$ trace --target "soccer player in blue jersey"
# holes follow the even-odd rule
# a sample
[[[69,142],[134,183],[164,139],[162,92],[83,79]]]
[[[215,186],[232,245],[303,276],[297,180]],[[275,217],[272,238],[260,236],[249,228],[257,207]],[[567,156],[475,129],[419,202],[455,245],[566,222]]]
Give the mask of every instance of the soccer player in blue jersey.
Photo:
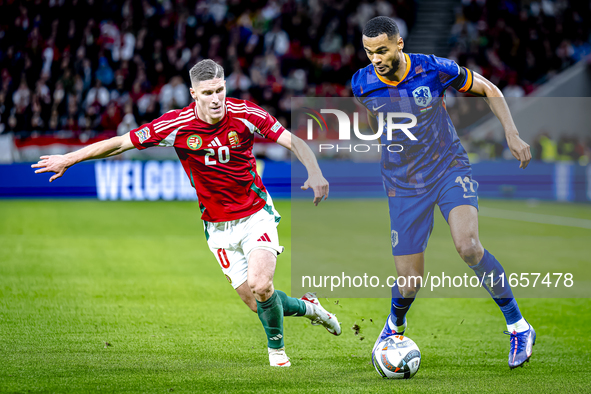
[[[513,369],[529,360],[536,337],[534,329],[522,316],[507,281],[499,280],[505,271],[497,259],[481,245],[478,234],[478,215],[477,182],[473,180],[467,153],[461,144],[443,101],[445,90],[450,88],[484,97],[504,128],[508,146],[514,157],[520,161],[520,168],[526,168],[531,158],[529,146],[520,137],[500,90],[484,77],[447,59],[429,55],[403,53],[404,44],[394,20],[386,17],[376,17],[367,22],[363,31],[363,46],[371,64],[355,73],[352,80],[352,89],[355,96],[366,108],[370,125],[374,132],[384,131],[384,114],[389,112],[410,113],[416,117],[417,124],[406,132],[397,129],[392,136],[398,142],[403,140],[403,151],[395,153],[383,148],[381,163],[384,185],[388,195],[392,235],[392,248],[398,277],[424,277],[424,254],[434,221],[434,208],[437,203],[450,228],[453,241],[460,256],[476,274],[501,310],[506,320],[510,342],[509,366]],[[392,300],[390,314],[374,348],[385,337],[396,334],[404,334],[407,326],[406,315],[421,284],[408,279],[404,287],[395,285],[392,289]],[[392,143],[383,132],[382,141],[386,146]]]

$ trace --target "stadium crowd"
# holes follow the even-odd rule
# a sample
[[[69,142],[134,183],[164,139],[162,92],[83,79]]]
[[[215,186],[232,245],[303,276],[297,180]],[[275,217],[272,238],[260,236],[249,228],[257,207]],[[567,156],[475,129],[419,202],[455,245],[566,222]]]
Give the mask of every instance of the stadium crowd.
[[[570,134],[561,135],[557,138],[553,138],[547,131],[541,131],[532,142],[531,147],[532,159],[537,161],[552,162],[562,161],[567,162],[577,163],[581,165],[587,165],[591,160],[591,138],[583,139]],[[505,141],[497,139],[490,134],[480,139],[474,139],[468,134],[462,140],[471,157],[471,161],[480,160],[511,159],[512,155]]]
[[[404,37],[415,23],[416,5],[411,1],[364,0],[360,1],[234,0],[0,0],[3,11],[0,15],[0,134],[12,132],[17,139],[25,140],[33,136],[48,135],[85,141],[92,137],[105,138],[116,133],[121,134],[174,108],[182,108],[190,103],[188,69],[202,58],[213,58],[225,67],[228,95],[250,100],[264,107],[284,124],[290,125],[290,98],[294,96],[352,96],[348,84],[355,71],[368,63],[361,45],[361,27],[375,15],[387,15],[397,19]],[[507,95],[518,96],[530,93],[535,85],[589,53],[589,10],[576,5],[583,2],[560,0],[531,1],[524,5],[508,0],[462,0],[452,32],[450,57],[482,74],[500,86]]]
[[[493,0],[462,0],[462,11],[457,13],[450,40],[452,48],[448,57],[483,75],[501,88],[506,97],[522,97],[532,92],[536,86],[591,53],[590,35],[591,31],[591,11],[588,2],[583,1],[553,0],[529,1]]]
[[[123,1],[73,0],[0,0],[3,11],[0,15],[0,71],[3,79],[0,88],[0,132],[13,132],[20,138],[41,133],[57,133],[84,137],[96,132],[124,132],[173,108],[182,108],[190,103],[188,69],[202,58],[211,58],[222,64],[226,72],[228,95],[253,100],[288,124],[291,95],[348,96],[350,92],[346,85],[357,68],[365,64],[364,54],[356,50],[355,44],[361,41],[361,25],[377,14],[395,15],[394,11],[411,26],[414,18],[414,5],[402,0],[392,2],[319,1],[301,2],[297,1],[177,0],[127,0]]]

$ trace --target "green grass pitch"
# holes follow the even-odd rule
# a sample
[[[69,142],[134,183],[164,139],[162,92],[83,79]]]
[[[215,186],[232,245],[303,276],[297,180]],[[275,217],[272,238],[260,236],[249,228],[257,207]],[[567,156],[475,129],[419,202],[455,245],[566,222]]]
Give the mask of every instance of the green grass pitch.
[[[113,202],[63,201],[0,201],[0,392],[225,392],[401,392],[487,392],[500,393],[591,392],[591,303],[589,299],[519,299],[521,310],[537,329],[538,337],[531,363],[510,372],[507,363],[509,343],[501,313],[490,299],[421,299],[410,309],[408,335],[419,344],[422,354],[421,370],[409,381],[382,380],[371,366],[370,350],[390,307],[387,299],[356,299],[322,300],[324,306],[338,315],[344,331],[340,337],[332,337],[321,327],[313,327],[303,318],[285,318],[285,337],[292,368],[282,369],[268,367],[265,335],[256,314],[249,311],[230,287],[206,245],[196,203],[173,202]],[[562,237],[576,247],[564,251],[570,257],[589,263],[591,229],[528,223],[558,246]],[[527,229],[523,222],[509,221],[500,226],[499,219],[480,217],[480,236],[489,243],[512,236],[521,241],[524,250],[539,250],[545,246],[533,237],[521,237]],[[444,220],[438,215],[428,253],[446,255],[457,260]],[[560,216],[591,219],[590,206],[545,203],[532,210]],[[288,252],[279,258],[275,280],[276,287],[290,292],[290,260]],[[275,202],[283,217],[279,230],[283,245],[290,249],[290,202]],[[480,205],[505,210],[523,211],[528,209],[524,202],[484,201]],[[362,330],[357,336],[351,328],[356,323]],[[528,259],[528,253],[520,253],[520,259]]]

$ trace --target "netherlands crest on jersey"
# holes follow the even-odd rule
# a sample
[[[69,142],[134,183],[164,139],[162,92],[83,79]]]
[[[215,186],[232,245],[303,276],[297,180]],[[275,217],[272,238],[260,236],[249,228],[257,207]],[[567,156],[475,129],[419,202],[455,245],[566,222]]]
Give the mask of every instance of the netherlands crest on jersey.
[[[228,139],[231,145],[238,145],[240,142],[238,135],[236,131],[230,131],[228,134]]]
[[[430,90],[430,88],[426,86],[421,86],[412,91],[414,98],[417,105],[422,107],[426,107],[430,104],[432,100],[432,96]]]
[[[135,134],[138,138],[140,144],[141,144],[145,141],[150,138],[150,131],[149,127],[145,127],[140,130],[136,131]]]
[[[194,135],[189,136],[187,140],[187,146],[192,150],[198,150],[202,145],[202,140],[200,136],[196,134],[192,134]]]

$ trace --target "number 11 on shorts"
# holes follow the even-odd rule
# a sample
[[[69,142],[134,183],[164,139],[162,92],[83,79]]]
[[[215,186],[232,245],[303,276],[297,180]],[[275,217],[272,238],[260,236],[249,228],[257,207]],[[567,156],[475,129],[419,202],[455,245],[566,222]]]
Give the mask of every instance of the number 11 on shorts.
[[[455,183],[460,183],[464,190],[464,192],[468,192],[466,185],[467,184],[468,184],[471,190],[471,192],[475,192],[472,182],[469,177],[465,176],[463,180],[461,177],[462,176],[458,176],[455,181]]]

